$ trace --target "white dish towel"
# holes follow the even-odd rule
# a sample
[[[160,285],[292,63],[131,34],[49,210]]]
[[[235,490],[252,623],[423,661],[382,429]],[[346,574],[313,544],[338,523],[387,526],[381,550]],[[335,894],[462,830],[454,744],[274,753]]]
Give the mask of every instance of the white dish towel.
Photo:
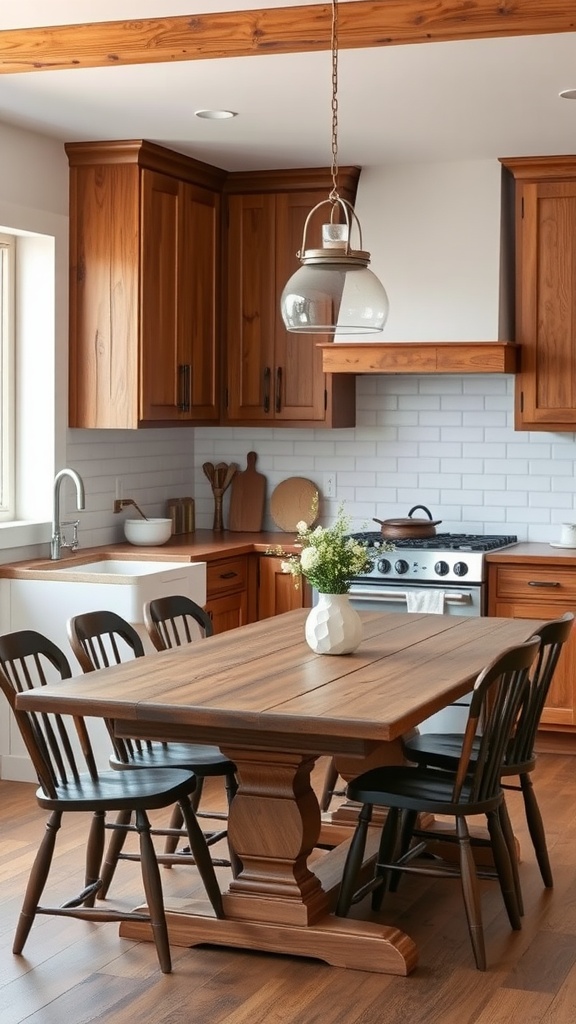
[[[419,591],[410,591],[406,592],[407,612],[423,612],[437,614],[444,614],[445,608],[445,592],[434,589]]]

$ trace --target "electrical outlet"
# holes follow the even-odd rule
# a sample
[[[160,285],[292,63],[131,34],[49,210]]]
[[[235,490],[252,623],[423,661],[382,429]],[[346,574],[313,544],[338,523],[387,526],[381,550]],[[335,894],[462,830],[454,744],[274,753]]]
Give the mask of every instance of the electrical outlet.
[[[327,498],[336,498],[336,482],[335,473],[325,473],[323,486],[324,496]]]

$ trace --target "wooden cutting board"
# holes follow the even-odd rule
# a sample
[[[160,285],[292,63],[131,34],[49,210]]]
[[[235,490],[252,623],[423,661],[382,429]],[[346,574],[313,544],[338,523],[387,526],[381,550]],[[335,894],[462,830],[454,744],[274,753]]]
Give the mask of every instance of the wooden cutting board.
[[[270,513],[275,525],[285,532],[294,532],[298,523],[302,521],[308,526],[312,526],[318,517],[318,510],[319,492],[317,486],[309,479],[297,477],[292,477],[281,482],[274,490],[271,497]]]
[[[228,518],[228,530],[236,532],[257,532],[261,531],[263,523],[266,493],[266,477],[256,470],[257,453],[252,451],[247,454],[247,466],[246,470],[236,473],[232,480],[230,502]]]

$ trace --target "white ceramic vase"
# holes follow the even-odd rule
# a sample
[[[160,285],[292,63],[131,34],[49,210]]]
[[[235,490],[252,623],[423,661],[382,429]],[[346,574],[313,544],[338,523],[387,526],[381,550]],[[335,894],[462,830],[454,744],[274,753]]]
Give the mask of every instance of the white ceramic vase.
[[[310,611],[306,620],[305,633],[306,640],[312,650],[319,654],[341,655],[353,652],[358,646],[362,638],[362,624],[359,614],[351,606],[348,594],[327,594],[319,593],[317,603]]]

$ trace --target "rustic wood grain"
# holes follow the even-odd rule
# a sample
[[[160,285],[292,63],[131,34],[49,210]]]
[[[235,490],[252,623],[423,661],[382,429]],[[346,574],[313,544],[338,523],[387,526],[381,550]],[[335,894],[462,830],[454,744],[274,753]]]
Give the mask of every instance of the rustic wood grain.
[[[266,477],[256,470],[257,453],[252,451],[247,454],[247,468],[236,474],[232,481],[228,519],[228,529],[234,532],[261,532],[263,522],[267,482]]]
[[[115,66],[201,59],[329,50],[331,25],[328,4],[296,8],[286,7],[208,14],[0,31],[0,73]],[[521,4],[504,4],[499,0],[475,0],[472,4],[458,0],[389,0],[385,3],[359,0],[339,3],[339,48],[344,49],[453,40],[575,31],[576,21],[573,5],[561,0],[522,0]]]
[[[519,363],[519,346],[509,341],[492,342],[427,342],[351,343],[321,344],[323,370],[327,373],[396,373],[411,374],[434,373],[515,373]]]

